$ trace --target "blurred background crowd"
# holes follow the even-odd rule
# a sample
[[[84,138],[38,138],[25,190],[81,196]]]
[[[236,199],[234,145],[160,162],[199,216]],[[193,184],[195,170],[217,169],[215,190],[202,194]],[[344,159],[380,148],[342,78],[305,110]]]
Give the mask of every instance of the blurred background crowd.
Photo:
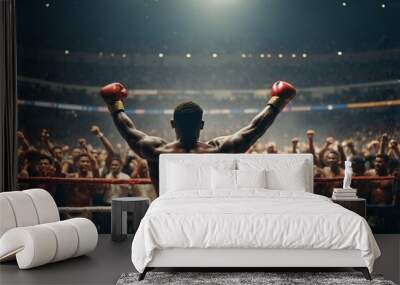
[[[172,141],[175,137],[169,123],[174,107],[185,101],[194,101],[204,109],[205,127],[201,134],[202,141],[233,133],[246,125],[266,104],[270,87],[276,80],[285,80],[297,87],[298,94],[265,134],[247,153],[312,153],[314,157],[315,192],[330,197],[333,187],[341,187],[341,179],[324,181],[318,179],[343,177],[344,160],[352,161],[354,176],[366,176],[368,180],[352,181],[360,197],[367,198],[369,222],[375,232],[400,232],[400,187],[399,183],[400,153],[400,37],[398,32],[400,3],[380,1],[270,1],[258,0],[210,1],[136,1],[120,0],[113,4],[105,0],[96,1],[96,11],[108,11],[107,14],[93,13],[93,1],[25,1],[18,11],[18,72],[19,172],[21,188],[44,187],[54,196],[59,206],[77,207],[110,205],[112,197],[129,195],[156,198],[152,185],[116,185],[77,183],[54,184],[48,181],[29,181],[31,177],[102,178],[115,179],[148,178],[147,163],[130,150],[118,133],[99,95],[100,86],[113,82],[121,82],[130,89],[125,104],[126,110],[139,130]],[[103,231],[107,231],[105,219],[94,216]],[[390,177],[386,180],[373,179],[377,177]]]

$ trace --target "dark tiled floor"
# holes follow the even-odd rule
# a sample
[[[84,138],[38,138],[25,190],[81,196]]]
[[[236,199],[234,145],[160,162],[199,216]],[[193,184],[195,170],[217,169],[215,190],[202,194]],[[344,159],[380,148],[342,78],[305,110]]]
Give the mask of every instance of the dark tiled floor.
[[[27,270],[19,270],[16,262],[11,262],[0,264],[0,285],[19,284],[115,284],[122,273],[135,271],[130,258],[130,252],[132,237],[123,242],[117,243],[111,241],[110,235],[99,235],[99,241],[96,250],[91,253],[87,256],[83,256]]]

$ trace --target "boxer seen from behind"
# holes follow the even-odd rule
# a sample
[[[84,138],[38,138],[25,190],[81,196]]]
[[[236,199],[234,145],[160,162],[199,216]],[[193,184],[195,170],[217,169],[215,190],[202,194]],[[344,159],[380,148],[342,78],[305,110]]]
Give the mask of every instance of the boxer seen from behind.
[[[101,89],[100,93],[107,105],[118,130],[134,152],[144,159],[148,161],[149,172],[150,176],[156,190],[157,196],[159,195],[159,176],[158,169],[159,155],[169,153],[244,153],[262,136],[271,125],[276,117],[296,94],[295,88],[287,82],[279,81],[273,84],[270,95],[272,95],[266,106],[261,112],[254,117],[250,124],[244,127],[231,135],[218,137],[206,142],[199,142],[200,131],[204,128],[204,122],[202,119],[203,111],[200,106],[192,102],[182,103],[175,108],[171,125],[176,134],[176,140],[172,142],[168,142],[161,138],[148,135],[137,129],[132,121],[124,111],[123,99],[127,97],[128,90],[120,83],[113,83],[105,86]]]

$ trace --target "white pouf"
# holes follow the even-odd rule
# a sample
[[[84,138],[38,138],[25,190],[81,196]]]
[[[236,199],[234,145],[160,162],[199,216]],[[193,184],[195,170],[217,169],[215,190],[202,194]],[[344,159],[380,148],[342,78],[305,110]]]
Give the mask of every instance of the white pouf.
[[[88,253],[96,248],[98,239],[98,234],[95,225],[89,220],[85,218],[75,218],[63,221],[59,221],[59,215],[57,207],[53,199],[49,193],[42,189],[29,189],[31,190],[7,192],[0,193],[0,212],[1,216],[0,229],[0,262],[16,258],[18,265],[20,269],[26,269],[83,255]]]

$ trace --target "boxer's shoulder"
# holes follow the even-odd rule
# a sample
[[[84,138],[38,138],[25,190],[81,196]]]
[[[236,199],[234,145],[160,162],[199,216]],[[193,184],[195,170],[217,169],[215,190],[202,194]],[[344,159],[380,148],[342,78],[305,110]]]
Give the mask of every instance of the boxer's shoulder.
[[[212,153],[217,152],[218,147],[209,144],[207,143],[199,142],[194,145],[190,150],[185,149],[181,144],[179,141],[174,141],[161,146],[156,149],[157,154],[179,153]]]

